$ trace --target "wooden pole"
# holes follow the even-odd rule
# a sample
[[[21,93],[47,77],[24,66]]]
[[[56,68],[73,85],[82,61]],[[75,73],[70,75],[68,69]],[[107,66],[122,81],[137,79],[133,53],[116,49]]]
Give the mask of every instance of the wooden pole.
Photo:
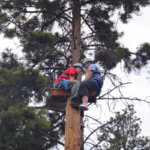
[[[66,110],[66,118],[65,135],[65,150],[81,150],[81,141],[82,143],[81,134],[80,123],[82,119],[81,118],[80,111],[75,109],[70,106],[70,97],[67,101]],[[72,0],[73,4],[73,9],[72,13],[73,17],[72,24],[72,33],[71,46],[72,64],[72,65],[78,62],[80,58],[81,42],[81,35],[80,31],[81,25],[81,17],[80,10],[81,12],[80,4],[80,0]],[[78,77],[78,80],[82,79],[80,78],[82,77]]]
[[[66,91],[58,88],[52,88],[51,91],[51,101],[55,102],[55,104],[63,103],[66,104],[66,116],[65,133],[65,150],[84,150],[83,139],[83,133],[84,131],[82,127],[81,129],[81,125],[83,120],[83,116],[81,116],[81,112],[80,111],[75,109],[71,107],[70,102],[71,102],[70,95],[71,94]],[[96,103],[96,91],[90,93],[89,98],[89,102],[92,103],[92,102]]]
[[[72,24],[72,32],[71,47],[72,63],[72,65],[78,62],[80,58],[81,42],[81,32],[80,34],[81,30],[80,32],[81,28],[81,17],[80,10],[81,12],[80,4],[80,0],[73,0],[73,9],[72,13],[73,17]]]
[[[81,117],[80,116],[80,111],[75,109],[70,106],[70,96],[67,101],[66,110],[66,118],[65,133],[65,150],[80,150],[81,146],[81,137],[80,122]]]

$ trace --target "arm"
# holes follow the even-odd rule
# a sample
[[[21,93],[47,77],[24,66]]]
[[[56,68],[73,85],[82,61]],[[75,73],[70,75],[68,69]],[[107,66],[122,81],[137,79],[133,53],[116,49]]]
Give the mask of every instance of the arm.
[[[89,70],[86,75],[84,80],[83,81],[89,80],[92,76],[93,75],[93,71],[91,70]]]

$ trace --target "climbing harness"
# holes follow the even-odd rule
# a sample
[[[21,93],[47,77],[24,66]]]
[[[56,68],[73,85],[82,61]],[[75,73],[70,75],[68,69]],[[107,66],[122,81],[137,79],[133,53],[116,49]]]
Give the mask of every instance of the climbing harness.
[[[65,89],[66,90],[68,90],[68,86],[67,81],[66,79],[63,79],[60,81],[59,82],[56,86],[56,84],[52,85],[56,88],[60,88],[62,84],[63,83],[64,83]]]
[[[103,83],[103,80],[99,81],[101,82],[101,84],[97,81],[99,80],[93,79],[90,80],[94,81],[97,87],[97,96],[100,94]]]

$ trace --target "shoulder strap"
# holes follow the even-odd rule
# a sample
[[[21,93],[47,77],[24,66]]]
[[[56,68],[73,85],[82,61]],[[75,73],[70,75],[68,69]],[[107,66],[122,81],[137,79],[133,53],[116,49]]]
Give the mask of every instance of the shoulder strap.
[[[60,80],[56,87],[55,83],[54,86],[56,88],[60,88],[63,82],[64,82],[65,90],[68,90],[68,86],[67,81],[66,79],[62,79],[61,82]]]
[[[90,80],[94,81],[97,87],[97,97],[100,93],[101,88],[97,80],[93,79]]]

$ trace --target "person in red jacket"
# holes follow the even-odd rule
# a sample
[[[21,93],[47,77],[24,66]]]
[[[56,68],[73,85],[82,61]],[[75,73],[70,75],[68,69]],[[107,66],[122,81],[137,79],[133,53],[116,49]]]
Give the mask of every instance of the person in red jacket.
[[[71,93],[71,104],[69,104],[73,107],[79,106],[78,105],[78,92],[80,84],[81,83],[77,80],[75,79],[77,79],[77,75],[80,74],[83,69],[82,64],[78,63],[74,65],[72,65],[74,66],[64,71],[62,75],[58,76],[56,80],[54,82],[54,87],[59,88],[61,88]]]

